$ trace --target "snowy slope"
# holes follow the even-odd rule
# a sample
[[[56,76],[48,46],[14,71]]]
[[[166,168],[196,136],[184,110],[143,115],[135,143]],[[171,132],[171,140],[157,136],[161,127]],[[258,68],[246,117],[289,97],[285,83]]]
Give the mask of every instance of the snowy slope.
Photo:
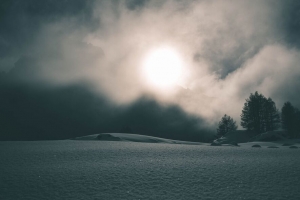
[[[167,200],[180,199],[216,199],[220,200],[237,199],[259,200],[264,199],[280,200],[285,199],[298,200],[300,195],[300,161],[299,157],[300,149],[291,149],[287,146],[281,146],[277,149],[264,148],[251,148],[252,143],[245,143],[238,147],[214,147],[206,145],[178,145],[163,143],[148,143],[109,141],[97,141],[66,140],[62,141],[10,142],[0,142],[0,155],[1,159],[0,168],[0,199],[31,199],[35,200],[46,199],[118,199],[163,199]]]
[[[253,134],[248,132],[244,130],[235,130],[237,131],[233,131],[229,132],[224,136],[215,140],[214,142],[216,143],[223,144],[227,144],[242,143],[249,142],[253,136]]]
[[[285,137],[286,133],[285,131],[279,130],[267,132],[257,135],[254,133],[248,132],[245,130],[235,130],[237,131],[233,131],[229,132],[224,136],[213,141],[214,144],[234,144],[238,143],[238,144],[242,143],[255,142],[274,142],[279,144],[288,143],[295,143],[300,140],[292,140],[288,139]]]
[[[103,133],[101,134],[95,134],[81,137],[73,138],[76,140],[93,140],[112,141],[124,141],[135,142],[154,143],[160,143],[179,144],[192,144],[199,145],[204,143],[193,142],[183,141],[167,139],[149,136],[143,135],[134,134],[122,133]]]

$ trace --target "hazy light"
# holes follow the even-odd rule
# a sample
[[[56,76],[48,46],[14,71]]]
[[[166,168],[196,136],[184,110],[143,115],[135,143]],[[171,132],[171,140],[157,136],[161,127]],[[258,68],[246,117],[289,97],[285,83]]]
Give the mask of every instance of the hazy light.
[[[148,82],[152,85],[162,88],[164,88],[176,85],[177,82],[181,74],[182,68],[182,62],[180,56],[175,50],[171,48],[166,47],[164,48],[159,48],[152,51],[147,55],[145,60],[144,61],[143,66],[144,74]]]

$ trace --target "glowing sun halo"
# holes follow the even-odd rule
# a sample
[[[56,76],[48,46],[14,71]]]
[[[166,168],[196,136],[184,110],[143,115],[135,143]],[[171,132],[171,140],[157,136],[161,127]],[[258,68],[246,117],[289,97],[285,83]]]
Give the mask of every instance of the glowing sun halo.
[[[181,74],[182,68],[182,62],[180,56],[176,51],[171,48],[160,48],[150,52],[146,57],[143,64],[143,68],[145,76],[148,82],[158,87],[163,88],[174,86],[177,82]]]

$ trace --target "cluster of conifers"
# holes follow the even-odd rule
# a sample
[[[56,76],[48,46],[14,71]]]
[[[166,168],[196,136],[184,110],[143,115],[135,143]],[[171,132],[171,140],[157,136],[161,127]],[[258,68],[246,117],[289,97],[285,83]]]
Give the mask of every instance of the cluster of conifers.
[[[277,130],[277,129],[281,128],[287,131],[288,136],[291,138],[295,138],[300,137],[300,111],[296,108],[289,102],[285,102],[280,113],[278,110],[274,102],[271,98],[267,98],[263,95],[256,92],[253,94],[251,93],[249,97],[244,104],[241,116],[241,126],[247,130],[251,131],[257,134],[265,132]],[[218,136],[223,136],[228,132],[234,130],[238,128],[235,121],[229,116],[225,114],[222,118],[218,125],[217,132]]]

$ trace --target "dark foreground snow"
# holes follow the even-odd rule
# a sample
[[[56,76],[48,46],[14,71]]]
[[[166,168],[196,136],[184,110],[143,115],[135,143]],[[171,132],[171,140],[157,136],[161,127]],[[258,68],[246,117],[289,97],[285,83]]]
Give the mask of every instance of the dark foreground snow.
[[[300,149],[292,149],[282,146],[278,148],[252,148],[246,145],[241,147],[173,144],[155,143],[141,143],[110,141],[83,141],[68,140],[64,141],[12,142],[0,142],[0,200],[11,199],[273,199],[300,199]]]

